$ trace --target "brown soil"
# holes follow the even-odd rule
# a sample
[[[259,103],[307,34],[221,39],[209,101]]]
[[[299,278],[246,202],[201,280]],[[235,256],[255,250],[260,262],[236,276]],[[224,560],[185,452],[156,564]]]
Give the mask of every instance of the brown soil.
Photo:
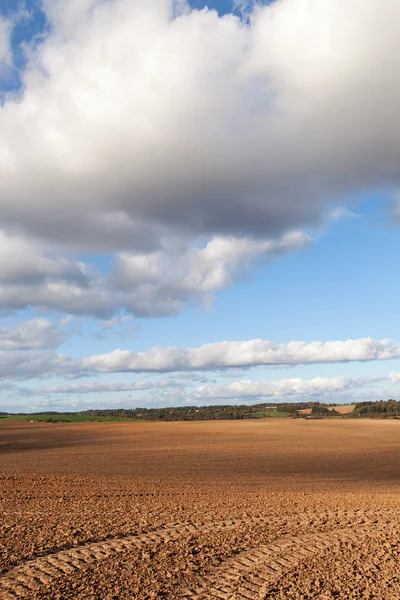
[[[335,406],[331,406],[330,405],[329,410],[333,410],[341,415],[347,415],[353,412],[355,405],[337,405]],[[304,415],[308,415],[312,414],[312,409],[310,408],[305,408],[307,409],[302,409],[298,411],[299,413]]]
[[[400,555],[400,423],[396,421],[319,421],[267,420],[245,422],[88,424],[9,423],[0,425],[0,600],[15,598],[59,600],[157,598],[305,599],[350,598],[400,599],[399,559]]]
[[[355,405],[339,405],[332,407],[335,411],[339,413],[344,415],[346,414],[350,414],[353,410],[355,407]]]

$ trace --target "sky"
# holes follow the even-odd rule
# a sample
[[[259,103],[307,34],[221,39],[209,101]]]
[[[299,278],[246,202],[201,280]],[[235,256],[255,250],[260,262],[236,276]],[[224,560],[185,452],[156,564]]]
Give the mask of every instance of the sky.
[[[397,316],[400,287],[397,262],[400,251],[400,78],[400,6],[396,0],[277,0],[265,3],[186,0],[4,0],[0,8],[0,411],[17,412],[219,404],[243,404],[315,401],[344,403],[400,397],[400,328]]]

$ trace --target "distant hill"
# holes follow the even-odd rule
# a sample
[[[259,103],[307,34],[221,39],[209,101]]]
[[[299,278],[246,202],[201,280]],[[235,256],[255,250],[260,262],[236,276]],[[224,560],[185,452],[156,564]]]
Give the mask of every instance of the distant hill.
[[[228,420],[278,418],[393,418],[400,417],[400,402],[391,399],[386,401],[366,402],[346,405],[328,404],[314,402],[269,404],[241,405],[187,406],[173,407],[118,409],[96,409],[84,411],[64,413],[52,412],[29,414],[14,414],[0,413],[0,422],[13,420],[22,421],[43,421],[52,423],[87,421],[99,421],[122,422],[127,420],[142,421],[191,421],[214,420]]]

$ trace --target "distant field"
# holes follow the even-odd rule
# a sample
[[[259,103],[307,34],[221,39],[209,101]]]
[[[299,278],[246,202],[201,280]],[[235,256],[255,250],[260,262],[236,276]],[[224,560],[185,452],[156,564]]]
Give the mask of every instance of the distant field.
[[[252,418],[269,418],[267,417],[276,418],[282,418],[292,416],[290,413],[281,411],[259,411],[252,413]]]
[[[120,423],[136,421],[145,422],[172,422],[220,420],[259,419],[278,419],[293,418],[298,414],[306,416],[312,414],[312,408],[301,409],[293,405],[284,405],[275,410],[267,406],[229,406],[201,407],[195,410],[191,407],[185,407],[126,410],[118,409],[107,411],[90,411],[79,414],[73,413],[63,413],[57,414],[47,413],[23,414],[0,416],[0,423],[13,422],[38,422],[49,421],[54,423],[67,422],[99,422]],[[322,405],[330,410],[334,410],[342,416],[351,415],[355,405],[340,405],[332,406]],[[321,414],[319,418],[336,415],[328,415]],[[382,416],[377,413],[377,417]]]
[[[352,413],[353,409],[354,409],[355,405],[337,405],[335,406],[328,406],[329,410],[334,410],[338,413],[342,415],[346,415]],[[302,409],[298,411],[299,413],[304,415],[308,415],[312,414],[312,409],[310,408],[305,408],[307,409]]]
[[[355,406],[356,405],[338,405],[336,406],[330,408],[332,408],[337,412],[341,414],[349,414],[354,410]]]
[[[0,418],[0,423],[11,422],[44,422],[50,419],[54,422],[55,421],[82,422],[132,422],[135,420],[122,417],[111,417],[95,416],[91,417],[66,414],[31,414],[27,415],[9,415],[9,416]]]

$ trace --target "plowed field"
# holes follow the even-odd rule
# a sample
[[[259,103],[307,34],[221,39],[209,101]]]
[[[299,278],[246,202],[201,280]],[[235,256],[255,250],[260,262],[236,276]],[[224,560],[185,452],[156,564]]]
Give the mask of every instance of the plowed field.
[[[178,598],[275,599],[400,599],[400,421],[301,421],[267,420],[239,422],[90,424],[0,423],[0,600],[22,598],[56,600]]]

